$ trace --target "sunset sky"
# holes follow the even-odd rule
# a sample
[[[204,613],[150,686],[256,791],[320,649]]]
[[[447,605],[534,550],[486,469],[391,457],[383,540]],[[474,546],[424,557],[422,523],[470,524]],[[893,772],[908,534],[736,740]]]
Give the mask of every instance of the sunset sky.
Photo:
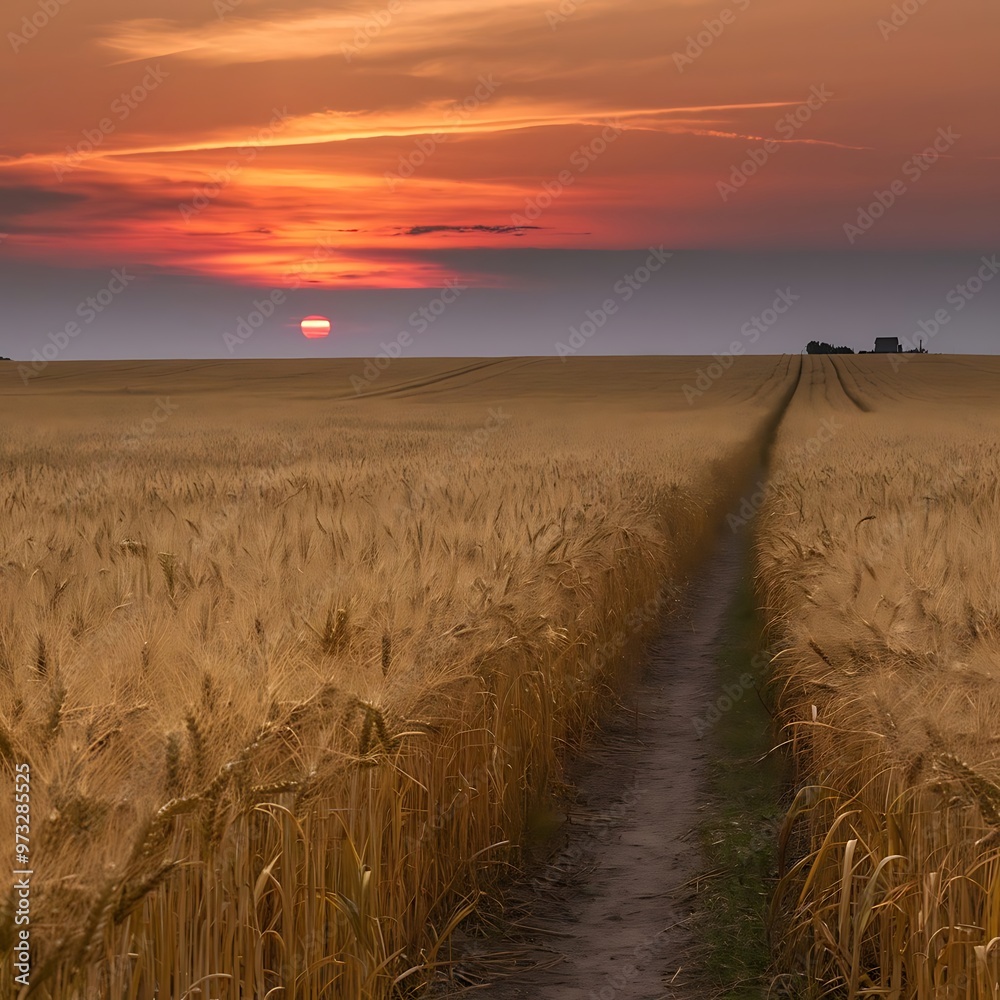
[[[863,286],[873,308],[908,286],[931,306],[1000,245],[1000,74],[996,69],[1000,11],[993,0],[841,0],[836,5],[787,0],[613,0],[373,0],[360,4],[193,0],[11,0],[0,15],[0,107],[0,290],[10,305],[0,323],[0,352],[20,356],[74,314],[80,290],[104,288],[114,267],[136,275],[134,282],[65,356],[225,356],[219,336],[261,293],[285,288],[285,307],[248,354],[284,354],[309,347],[286,332],[300,312],[329,314],[342,335],[321,345],[327,353],[363,354],[450,280],[471,289],[426,352],[462,354],[546,353],[590,302],[582,290],[628,273],[660,245],[675,254],[614,341],[623,352],[644,349],[658,309],[697,323],[699,288],[710,330],[672,333],[656,350],[710,352],[733,323],[805,267],[818,292],[786,334],[798,344],[807,314],[836,332],[844,318],[822,309]],[[979,319],[951,349],[978,350],[1000,302],[999,282],[967,311]],[[891,204],[866,226],[858,211],[895,186]],[[505,348],[494,314],[500,301],[519,330]],[[145,342],[134,328],[145,308],[157,341]],[[901,335],[918,315],[904,309],[893,318]],[[491,331],[488,344],[470,332],[479,318]]]

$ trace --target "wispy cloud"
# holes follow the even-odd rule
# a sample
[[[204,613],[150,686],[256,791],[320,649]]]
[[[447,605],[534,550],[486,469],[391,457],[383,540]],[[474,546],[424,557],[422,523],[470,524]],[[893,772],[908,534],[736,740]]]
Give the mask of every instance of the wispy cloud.
[[[342,46],[354,44],[359,32],[373,42],[377,38],[376,50],[383,56],[396,55],[403,51],[421,51],[446,39],[451,45],[469,33],[482,33],[485,21],[495,18],[508,25],[513,17],[530,18],[543,23],[544,11],[552,5],[548,0],[477,0],[475,18],[453,0],[425,0],[401,3],[398,13],[380,9],[381,22],[372,20],[373,5],[337,10],[318,8],[258,17],[233,17],[189,26],[166,18],[134,18],[109,24],[98,41],[126,62],[171,56],[218,65],[322,58],[342,55]],[[604,0],[587,0],[599,6]]]
[[[799,137],[787,138],[782,138],[713,129],[705,129],[693,128],[689,130],[691,134],[723,139],[728,139],[753,142],[771,142],[783,145],[806,145],[825,146],[841,149],[859,151],[869,151],[874,148],[869,146],[849,144],[825,139]]]
[[[591,101],[577,109],[564,103],[497,98],[487,111],[468,121],[448,117],[450,102],[434,102],[418,107],[393,111],[341,112],[332,110],[287,116],[280,132],[260,140],[251,140],[246,129],[227,128],[169,143],[152,143],[129,136],[92,153],[92,159],[219,151],[251,146],[257,148],[302,146],[377,139],[417,137],[427,135],[465,136],[484,135],[528,129],[563,127],[603,127],[612,121],[624,131],[632,130],[726,138],[740,138],[740,133],[709,129],[698,116],[729,112],[730,119],[742,112],[795,106],[797,101],[766,102],[650,108],[595,107]],[[47,163],[61,154],[32,154],[0,160],[0,169],[32,163]]]

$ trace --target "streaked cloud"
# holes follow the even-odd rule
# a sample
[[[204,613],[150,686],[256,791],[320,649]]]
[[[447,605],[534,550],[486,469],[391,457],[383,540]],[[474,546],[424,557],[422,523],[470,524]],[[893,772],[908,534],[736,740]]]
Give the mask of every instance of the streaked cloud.
[[[544,23],[545,11],[555,6],[546,0],[477,0],[474,12],[454,0],[399,0],[397,13],[385,4],[335,10],[316,8],[249,17],[235,13],[230,17],[188,26],[166,18],[137,18],[114,22],[106,27],[99,43],[124,60],[135,61],[174,56],[183,59],[220,65],[324,58],[332,55],[345,56],[352,46],[360,57],[370,46],[384,58],[440,47],[444,39],[449,46],[460,45],[463,37],[480,35],[494,23],[507,27],[514,18]],[[591,7],[607,6],[606,0],[585,0]]]

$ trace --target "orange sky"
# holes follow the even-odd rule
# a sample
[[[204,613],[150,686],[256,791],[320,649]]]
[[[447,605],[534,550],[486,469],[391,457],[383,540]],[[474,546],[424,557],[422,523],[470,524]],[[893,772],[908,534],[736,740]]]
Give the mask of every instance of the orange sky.
[[[429,249],[468,247],[627,248],[664,244],[675,248],[850,248],[844,228],[878,191],[903,178],[907,193],[856,242],[862,248],[994,248],[1000,202],[996,56],[1000,13],[991,0],[905,0],[910,16],[895,1],[693,0],[368,0],[363,4],[188,0],[18,0],[4,5],[1,66],[0,259],[141,266],[259,285],[317,284],[333,287],[434,287],[444,276]],[[754,176],[724,199],[720,184],[767,139],[777,140]],[[943,130],[958,136],[937,162],[915,173],[903,165]],[[777,124],[815,92],[830,94],[796,126]],[[688,39],[699,34],[709,45],[690,49]],[[472,273],[483,286],[502,279]]]

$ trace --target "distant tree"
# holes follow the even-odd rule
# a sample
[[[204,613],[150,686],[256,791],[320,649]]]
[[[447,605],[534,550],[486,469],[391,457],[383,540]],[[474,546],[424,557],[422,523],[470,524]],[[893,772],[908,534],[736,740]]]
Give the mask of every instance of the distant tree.
[[[806,347],[807,354],[854,354],[853,349],[845,346],[834,346],[825,342],[819,342],[814,340],[809,342]]]

